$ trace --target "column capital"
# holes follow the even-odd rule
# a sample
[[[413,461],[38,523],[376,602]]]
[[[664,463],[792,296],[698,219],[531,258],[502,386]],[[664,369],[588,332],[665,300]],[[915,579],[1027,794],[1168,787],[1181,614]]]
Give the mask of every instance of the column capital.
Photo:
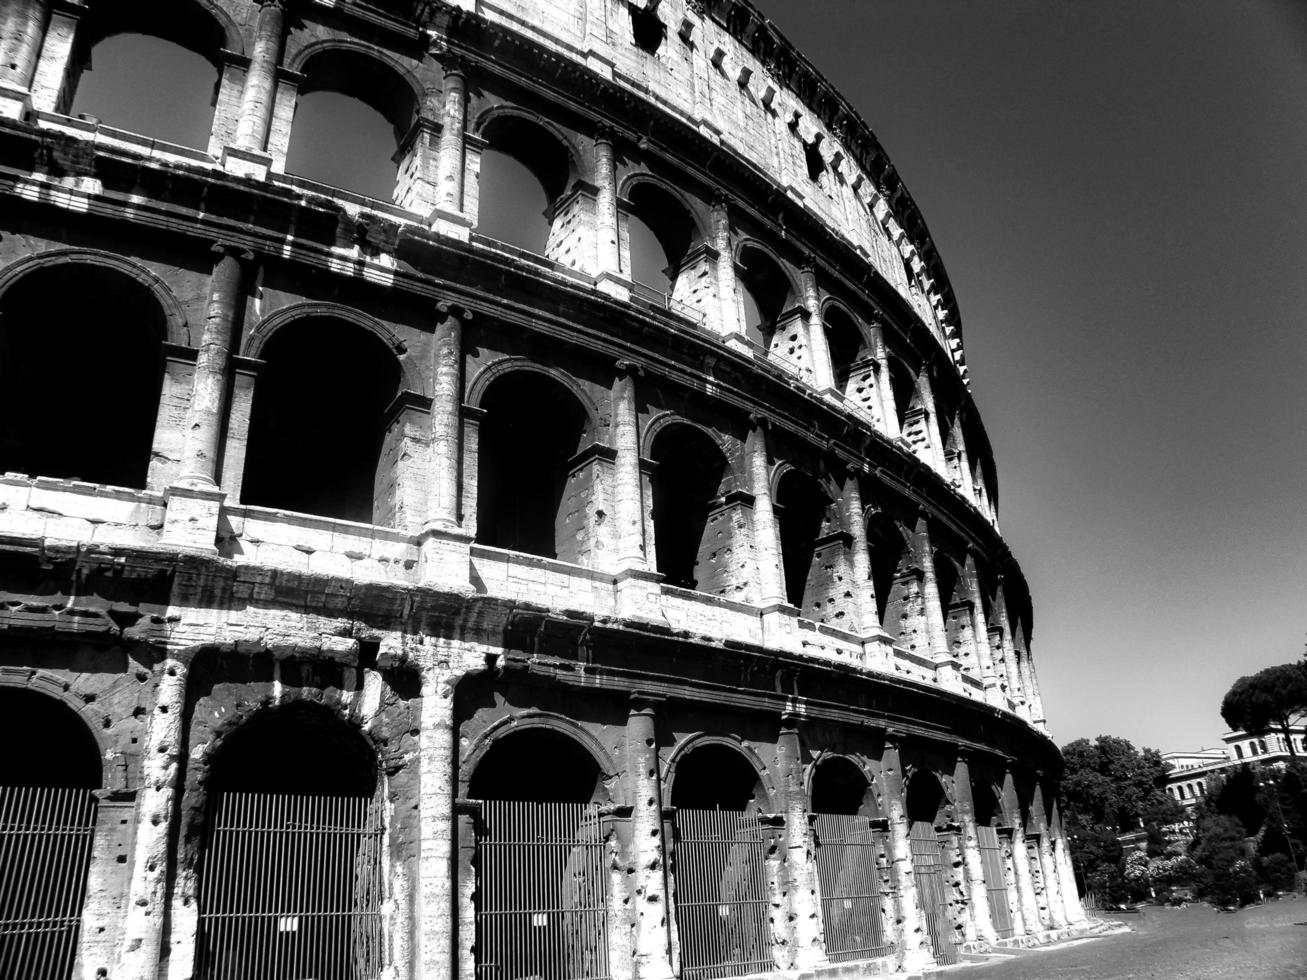
[[[617,129],[610,123],[601,121],[596,126],[594,132],[594,140],[596,145],[605,144],[611,147],[614,143],[619,135]]]
[[[254,252],[240,244],[219,240],[211,244],[210,253],[218,258],[230,256],[242,263],[251,263],[255,257]]]
[[[635,377],[640,377],[644,375],[645,371],[643,365],[633,361],[622,359],[615,361],[615,368],[618,373]]]
[[[449,301],[439,301],[436,305],[437,311],[442,317],[461,320],[465,322],[470,322],[473,318],[473,312],[468,308],[460,303]]]

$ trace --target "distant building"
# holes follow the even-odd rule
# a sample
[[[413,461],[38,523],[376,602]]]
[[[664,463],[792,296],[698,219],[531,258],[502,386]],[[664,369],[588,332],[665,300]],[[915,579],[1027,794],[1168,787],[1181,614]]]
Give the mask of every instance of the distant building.
[[[1224,775],[1244,763],[1260,767],[1284,768],[1291,756],[1285,736],[1275,733],[1256,735],[1235,731],[1223,735],[1224,747],[1184,752],[1169,752],[1162,755],[1171,768],[1167,783],[1167,792],[1190,813],[1200,800],[1207,795],[1210,778]],[[1307,756],[1307,726],[1298,726],[1289,730],[1294,750],[1300,755]]]

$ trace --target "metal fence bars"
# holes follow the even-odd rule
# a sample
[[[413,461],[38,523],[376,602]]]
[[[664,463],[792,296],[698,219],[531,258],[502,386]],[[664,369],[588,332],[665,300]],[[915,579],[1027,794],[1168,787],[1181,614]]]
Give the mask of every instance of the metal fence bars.
[[[92,790],[76,788],[0,786],[0,978],[11,980],[66,980],[72,975],[95,822],[97,801]]]
[[[928,821],[916,821],[911,825],[910,844],[913,870],[922,914],[925,919],[935,961],[941,965],[956,963],[958,959],[958,948],[953,939],[953,932],[948,910],[943,851],[934,827]]]
[[[817,845],[815,855],[819,881],[827,956],[834,963],[889,955],[895,949],[888,940],[884,914],[886,897],[891,895],[888,879],[888,831],[874,828],[869,817],[813,813]]]
[[[383,827],[380,806],[368,798],[234,793],[215,793],[205,851],[199,873],[199,928],[196,980],[373,980],[382,971]]]
[[[1015,932],[1007,885],[1006,862],[1003,845],[994,826],[977,826],[977,837],[992,923],[999,938],[1011,938]]]
[[[604,838],[597,805],[589,804],[484,801],[477,831],[476,973],[478,980],[606,980],[609,976],[607,923],[607,875]]]
[[[677,832],[674,870],[676,919],[679,941],[682,980],[712,980],[774,970],[770,924],[766,858],[767,842],[756,814],[734,811],[678,809],[675,816]]]

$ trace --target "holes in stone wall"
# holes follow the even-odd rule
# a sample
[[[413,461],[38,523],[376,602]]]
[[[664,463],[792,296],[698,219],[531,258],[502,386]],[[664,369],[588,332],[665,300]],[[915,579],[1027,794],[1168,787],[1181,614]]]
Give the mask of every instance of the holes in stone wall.
[[[268,340],[261,353],[266,362],[255,389],[242,498],[244,503],[372,524],[386,409],[399,391],[400,371],[395,355],[377,336],[357,325],[329,317],[311,317],[283,326]]]
[[[166,333],[165,315],[150,290],[125,273],[96,266],[62,265],[34,270],[12,286],[0,301],[0,470],[140,489],[145,487],[162,381],[161,343]]]
[[[831,502],[815,479],[797,470],[789,470],[782,476],[777,488],[775,507],[779,525],[787,602],[807,613],[811,611],[805,605],[805,596],[813,572],[817,540],[822,533],[826,510]],[[819,583],[814,581],[814,592],[824,592]]]
[[[577,525],[587,508],[588,474],[578,471],[572,481],[573,459],[583,444],[588,422],[584,408],[566,387],[545,375],[527,371],[503,376],[491,384],[480,403],[486,414],[480,428],[477,519],[477,543],[552,558],[573,560],[583,527]]]
[[[805,163],[809,177],[812,182],[820,185],[823,177],[827,172],[826,164],[820,149],[821,137],[819,133],[810,141],[803,141]]]
[[[665,427],[654,440],[651,455],[656,465],[652,477],[653,513],[657,569],[670,585],[693,589],[708,575],[712,562],[729,560],[730,548],[723,548],[721,556],[707,532],[709,514],[719,501],[728,472],[727,462],[719,446],[701,430],[691,425],[682,424]]]
[[[666,26],[655,13],[656,3],[645,0],[646,5],[640,5],[634,2],[629,3],[629,7],[633,39],[634,44],[647,54],[656,54],[665,40],[667,31]]]

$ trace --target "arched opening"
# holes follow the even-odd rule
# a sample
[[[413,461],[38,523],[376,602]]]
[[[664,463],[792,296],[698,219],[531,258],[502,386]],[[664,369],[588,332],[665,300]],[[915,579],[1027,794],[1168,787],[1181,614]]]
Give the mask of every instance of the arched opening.
[[[867,526],[867,535],[871,574],[876,598],[878,619],[883,629],[892,636],[898,636],[904,609],[905,590],[900,581],[910,573],[910,548],[903,531],[891,517],[882,511],[871,516]]]
[[[768,805],[757,771],[741,752],[724,744],[710,743],[692,749],[676,763],[670,801],[676,809],[675,884],[677,926],[681,941],[682,975],[695,978],[725,977],[772,970],[765,843],[757,814]]]
[[[134,33],[117,35],[98,42],[85,60],[70,113],[92,117],[109,126],[178,145],[206,150],[210,142],[214,99],[219,74],[204,56],[163,38]]]
[[[209,806],[198,872],[197,902],[199,919],[197,977],[263,976],[268,962],[297,964],[293,976],[376,976],[384,966],[382,919],[385,873],[383,812],[375,752],[359,732],[320,705],[295,703],[259,713],[218,743],[207,772]]]
[[[879,885],[889,874],[888,826],[883,822],[873,790],[863,770],[847,758],[833,757],[822,761],[813,772],[811,790],[813,823],[817,847],[815,857],[819,880],[828,957],[838,962],[882,956],[892,952],[890,923],[893,915],[892,903],[884,904]]]
[[[260,352],[266,364],[257,382],[251,414],[249,442],[242,494],[243,503],[372,524],[378,485],[386,475],[377,471],[385,433],[385,412],[399,391],[400,369],[395,354],[375,334],[355,324],[328,316],[313,316],[293,321],[275,331]]]
[[[958,962],[957,936],[949,906],[948,895],[950,887],[946,872],[949,862],[937,828],[950,822],[946,795],[938,779],[933,773],[923,769],[914,773],[908,783],[905,804],[910,827],[910,849],[919,902],[936,962],[941,964]]]
[[[481,155],[478,201],[477,233],[536,254],[551,255],[550,240],[555,211],[567,189],[572,172],[571,159],[565,146],[543,126],[518,116],[501,114],[488,121],[480,134],[486,142]]]
[[[931,828],[948,822],[947,797],[938,778],[928,770],[917,770],[908,782],[905,804],[908,820],[914,823],[928,823]]]
[[[603,774],[593,755],[575,739],[555,729],[534,726],[496,738],[478,762],[469,782],[468,795],[470,799],[550,803],[589,803],[602,801],[607,795],[602,782]]]
[[[867,356],[867,346],[861,330],[852,318],[838,306],[828,306],[823,316],[832,365],[832,371],[835,387],[841,393],[849,394],[850,381],[854,378],[855,369]]]
[[[692,218],[678,199],[656,184],[642,181],[633,185],[627,194],[630,206],[628,217],[629,239],[629,273],[632,279],[669,294],[673,294],[680,269],[691,247],[699,236]]]
[[[670,585],[694,590],[715,577],[710,569],[718,549],[709,530],[709,516],[719,504],[729,472],[726,458],[717,444],[699,428],[686,424],[674,424],[663,428],[653,441],[651,456],[655,466],[651,479],[656,568]]]
[[[597,802],[606,797],[601,770],[593,755],[573,738],[555,729],[532,727],[497,738],[477,764],[469,782],[469,798],[480,802],[473,869],[476,879],[473,905],[476,918],[475,952],[478,975],[512,978],[531,977],[572,980],[607,976],[606,855]]]
[[[396,197],[399,150],[417,115],[418,107],[412,88],[394,69],[373,57],[347,49],[327,49],[309,58],[303,67],[304,80],[301,85],[285,168],[293,174],[388,202]]]
[[[737,273],[743,305],[746,337],[767,351],[771,350],[773,335],[782,316],[792,304],[789,280],[776,261],[764,250],[752,244],[746,244],[739,251]]]
[[[576,396],[562,384],[541,373],[520,370],[494,380],[480,402],[485,414],[480,426],[477,519],[477,543],[572,562],[588,555],[589,528],[585,506],[565,507],[565,501],[586,493],[592,482],[591,463],[574,460],[588,433],[588,416]]]
[[[213,109],[221,68],[221,52],[228,42],[219,22],[199,4],[188,0],[134,0],[130,3],[92,3],[79,23],[73,73],[65,98],[71,114],[92,116],[106,125],[179,145],[207,149],[211,137]]]
[[[976,827],[977,841],[992,921],[999,938],[1009,938],[1015,933],[1011,891],[1007,884],[1014,874],[1007,849],[999,836],[998,828],[1002,822],[1000,801],[992,786],[986,782],[973,782],[971,786]]]
[[[55,978],[72,975],[93,841],[97,801],[92,791],[102,785],[99,745],[77,712],[54,698],[26,689],[0,687],[0,735],[11,748],[0,761],[0,821],[4,825],[0,846],[0,977]]]
[[[807,613],[812,613],[816,604],[824,601],[833,584],[820,574],[821,568],[814,568],[818,541],[821,535],[830,500],[815,478],[791,468],[782,475],[777,488],[775,506],[779,528],[787,602]]]
[[[128,274],[101,266],[68,264],[41,267],[21,277],[0,299],[0,470],[139,489],[146,484],[163,376],[162,345],[168,323],[154,293]]]
[[[909,410],[917,400],[916,376],[903,362],[895,358],[890,360],[890,376],[896,412],[900,430],[906,433]]]
[[[977,825],[983,827],[995,827],[1001,825],[1001,810],[998,798],[992,786],[987,783],[978,783],[973,781],[972,786],[973,806]]]

